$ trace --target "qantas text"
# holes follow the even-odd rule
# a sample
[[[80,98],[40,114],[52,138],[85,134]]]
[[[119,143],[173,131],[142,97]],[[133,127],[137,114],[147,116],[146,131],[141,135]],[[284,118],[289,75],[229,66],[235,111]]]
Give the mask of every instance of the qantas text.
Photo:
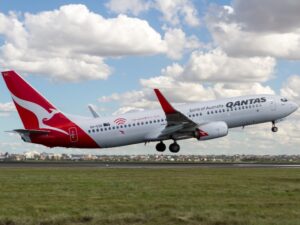
[[[226,103],[226,107],[230,107],[241,106],[251,104],[261,103],[266,102],[266,98],[264,97],[260,97],[262,98],[255,98],[244,100],[239,100],[234,102],[230,102]]]

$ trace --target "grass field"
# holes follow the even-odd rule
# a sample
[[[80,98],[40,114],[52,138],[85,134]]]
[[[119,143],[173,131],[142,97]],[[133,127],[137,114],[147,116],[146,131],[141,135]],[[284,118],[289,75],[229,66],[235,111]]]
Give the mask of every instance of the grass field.
[[[210,169],[199,168],[191,169],[114,169],[80,168],[1,168],[0,173],[0,224],[42,224],[46,225],[57,224],[110,224],[114,225],[125,224],[161,225],[188,224],[219,225],[256,224],[260,225],[269,224],[287,225],[300,224],[300,169],[294,169]]]

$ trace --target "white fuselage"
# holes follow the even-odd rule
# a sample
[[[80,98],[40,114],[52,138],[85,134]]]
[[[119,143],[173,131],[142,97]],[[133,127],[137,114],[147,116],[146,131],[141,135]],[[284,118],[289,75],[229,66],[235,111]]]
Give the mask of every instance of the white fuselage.
[[[190,104],[178,105],[176,109],[197,124],[202,124],[217,121],[223,121],[231,128],[279,120],[287,116],[298,109],[295,103],[287,101],[279,96],[269,95],[254,95],[252,96],[247,96],[210,101],[196,103]],[[151,110],[139,112],[123,114],[118,116],[80,119],[75,117],[70,116],[70,119],[74,120],[77,124],[93,138],[101,148],[113,147],[133,144],[157,140],[155,138],[160,132],[164,130],[167,124],[165,113],[162,109],[157,110]],[[173,137],[171,139],[177,139]]]

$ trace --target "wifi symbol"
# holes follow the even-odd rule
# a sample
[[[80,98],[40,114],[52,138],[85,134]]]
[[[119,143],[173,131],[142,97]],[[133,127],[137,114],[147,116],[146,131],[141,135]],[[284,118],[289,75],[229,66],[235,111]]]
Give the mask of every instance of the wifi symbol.
[[[126,123],[126,119],[124,118],[118,118],[113,121],[118,125],[122,125]]]

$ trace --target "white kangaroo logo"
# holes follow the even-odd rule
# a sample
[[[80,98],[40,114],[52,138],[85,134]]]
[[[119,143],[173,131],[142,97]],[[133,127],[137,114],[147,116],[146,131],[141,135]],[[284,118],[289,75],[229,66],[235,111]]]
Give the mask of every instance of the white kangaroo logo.
[[[65,131],[61,129],[56,128],[45,124],[44,123],[45,120],[49,120],[56,114],[61,112],[55,109],[50,109],[51,111],[51,113],[50,113],[42,107],[39,105],[35,103],[21,99],[11,94],[13,99],[17,104],[26,109],[30,111],[35,114],[35,115],[38,119],[39,128],[43,128],[57,131],[65,134],[67,135],[69,134]]]

